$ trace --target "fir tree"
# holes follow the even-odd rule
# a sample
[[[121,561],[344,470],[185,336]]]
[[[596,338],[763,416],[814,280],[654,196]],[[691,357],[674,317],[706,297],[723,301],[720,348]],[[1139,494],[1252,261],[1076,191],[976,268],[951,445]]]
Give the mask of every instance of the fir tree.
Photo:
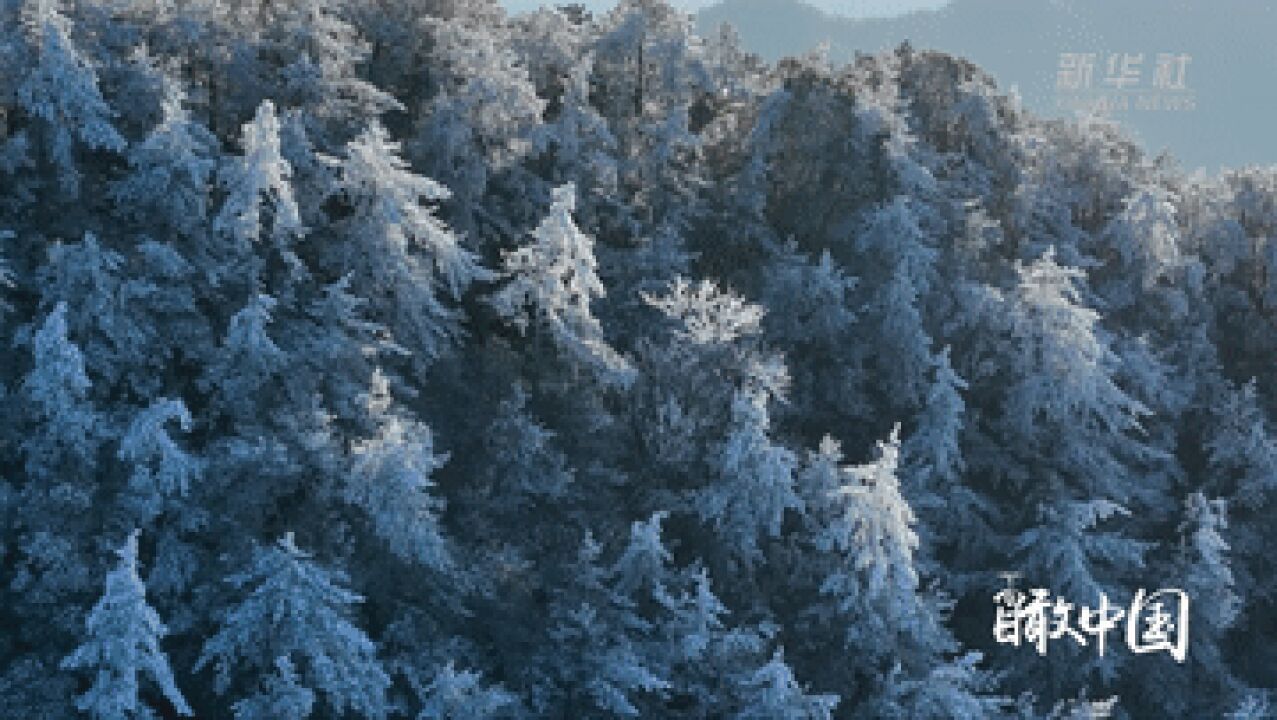
[[[398,154],[399,148],[376,123],[348,144],[336,187],[352,208],[352,214],[344,225],[345,242],[331,251],[331,263],[340,273],[352,273],[352,286],[363,291],[370,300],[374,318],[391,329],[402,346],[428,360],[437,357],[460,337],[459,314],[448,304],[457,302],[473,281],[488,279],[491,275],[479,265],[474,255],[462,246],[460,239],[424,203],[446,201],[452,194],[440,184],[412,173]]]
[[[127,718],[156,718],[156,710],[145,703],[140,692],[143,679],[153,684],[174,711],[181,716],[192,716],[192,711],[176,685],[168,660],[159,644],[167,632],[156,611],[147,604],[144,585],[138,571],[138,533],[134,531],[119,552],[119,564],[107,574],[105,591],[86,619],[87,639],[61,663],[64,669],[94,671],[93,686],[76,700],[81,711],[98,720],[119,720]]]
[[[383,717],[387,711],[385,693],[390,680],[379,664],[374,643],[349,620],[350,608],[363,599],[343,587],[346,580],[344,573],[328,570],[314,563],[309,555],[298,549],[290,532],[275,544],[255,551],[250,568],[229,578],[230,583],[245,594],[228,610],[217,632],[206,641],[194,669],[214,668],[216,692],[224,696],[237,681],[264,683],[258,693],[247,698],[237,711],[244,717],[262,717],[257,709],[287,707],[292,714],[308,706],[309,693],[327,711],[338,714],[351,711],[366,717]]]
[[[41,123],[41,146],[48,163],[56,168],[58,189],[71,200],[79,195],[82,174],[75,153],[77,147],[122,153],[128,144],[111,123],[113,111],[100,92],[97,75],[89,60],[75,45],[71,38],[72,22],[47,0],[28,0],[25,17],[36,62],[18,89],[18,98],[24,110]]]
[[[492,301],[498,313],[522,331],[534,327],[536,332],[546,331],[551,341],[573,362],[595,369],[603,378],[623,382],[628,380],[631,370],[629,363],[607,344],[601,325],[593,313],[590,303],[606,294],[597,272],[592,239],[577,228],[572,217],[576,203],[575,186],[565,185],[554,190],[549,214],[532,233],[532,243],[505,254],[504,267],[511,281],[493,296]]]

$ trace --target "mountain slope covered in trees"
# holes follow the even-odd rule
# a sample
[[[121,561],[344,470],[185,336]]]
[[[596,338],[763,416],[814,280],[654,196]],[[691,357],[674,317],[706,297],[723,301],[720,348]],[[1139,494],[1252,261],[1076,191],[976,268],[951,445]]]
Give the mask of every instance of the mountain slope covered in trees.
[[[858,52],[875,53],[891,49],[906,41],[918,48],[939,50],[971,60],[997,79],[1001,88],[1016,90],[1029,110],[1051,117],[1070,117],[1095,109],[1116,119],[1152,153],[1167,151],[1188,168],[1202,167],[1212,171],[1244,164],[1277,164],[1277,145],[1271,137],[1268,118],[1277,110],[1277,90],[1267,79],[1277,61],[1277,49],[1270,40],[1277,27],[1277,6],[1245,0],[1218,0],[1212,3],[1178,0],[951,0],[935,10],[921,10],[893,17],[848,17],[822,10],[803,0],[723,0],[698,10],[695,23],[703,34],[713,34],[723,22],[738,29],[744,47],[770,61],[807,52],[824,42],[833,60],[848,63]],[[1182,89],[1160,90],[1156,81],[1161,54],[1183,57]],[[1090,78],[1073,84],[1069,70],[1079,54],[1094,54]]]
[[[1259,715],[1273,679],[1277,586],[1267,543],[1276,518],[1277,168],[1188,177],[1106,126],[1043,121],[1026,112],[966,60],[902,48],[834,68],[817,56],[767,65],[743,52],[731,33],[700,39],[688,17],[657,0],[626,0],[604,17],[551,8],[511,19],[486,0],[308,0],[293,2],[0,1],[0,338],[8,350],[0,361],[0,709],[10,717],[823,718],[1064,717],[1115,697],[1118,717],[1216,717],[1239,709]],[[1046,657],[993,642],[993,599],[1007,570],[1078,604],[1126,600],[1139,588],[1188,587],[1195,603],[1188,660],[1054,644]]]

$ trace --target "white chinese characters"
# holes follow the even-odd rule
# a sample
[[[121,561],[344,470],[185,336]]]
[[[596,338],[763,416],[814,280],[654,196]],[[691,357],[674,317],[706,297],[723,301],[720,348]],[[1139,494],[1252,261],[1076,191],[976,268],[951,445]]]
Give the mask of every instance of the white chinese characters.
[[[1187,78],[1188,68],[1194,57],[1186,53],[1159,52],[1155,53],[1133,52],[1064,52],[1059,54],[1055,82],[1057,107],[1093,115],[1113,115],[1130,111],[1191,111],[1197,107],[1196,91],[1189,86]]]
[[[1082,647],[1094,646],[1099,656],[1104,657],[1107,636],[1125,622],[1124,636],[1128,649],[1137,655],[1166,651],[1178,664],[1186,661],[1189,639],[1189,598],[1185,590],[1163,589],[1150,593],[1142,588],[1136,592],[1129,606],[1125,608],[1113,605],[1105,593],[1100,593],[1097,607],[1077,606],[1062,597],[1052,598],[1048,590],[1040,588],[1022,590],[1014,587],[1014,575],[1008,575],[1008,585],[994,595],[996,610],[993,632],[996,643],[1015,646],[1028,645],[1045,657],[1050,642],[1068,639]]]
[[[1075,92],[1093,90],[1095,70],[1100,53],[1090,52],[1064,52],[1059,55],[1057,68],[1056,87],[1058,91]],[[1101,85],[1117,90],[1139,90],[1144,82],[1145,53],[1116,52],[1103,54],[1106,60],[1106,70]],[[1185,53],[1156,53],[1155,63],[1149,84],[1154,89],[1168,91],[1185,91],[1189,89],[1186,79],[1187,69],[1193,57]]]

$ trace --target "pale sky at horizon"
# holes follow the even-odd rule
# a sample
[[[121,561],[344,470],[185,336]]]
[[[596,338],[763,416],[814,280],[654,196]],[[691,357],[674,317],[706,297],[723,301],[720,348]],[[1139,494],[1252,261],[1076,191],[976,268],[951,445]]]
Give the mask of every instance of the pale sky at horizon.
[[[950,0],[802,0],[828,13],[853,18],[888,17],[902,15],[916,10],[935,9],[946,5]],[[578,2],[594,12],[604,12],[615,5],[615,0],[554,0],[551,4],[565,4],[569,2]],[[535,0],[502,0],[502,4],[511,12],[522,12],[534,9],[546,3]],[[704,7],[714,4],[718,0],[671,0],[672,4],[689,12],[695,12]]]

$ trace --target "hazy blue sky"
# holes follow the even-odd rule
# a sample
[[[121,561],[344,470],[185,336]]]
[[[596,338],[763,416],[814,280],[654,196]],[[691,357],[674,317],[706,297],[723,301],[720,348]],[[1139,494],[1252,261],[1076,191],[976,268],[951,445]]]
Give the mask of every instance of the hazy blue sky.
[[[895,16],[916,10],[937,8],[946,5],[949,0],[805,0],[810,4],[827,12],[854,18],[885,17]],[[518,12],[533,9],[544,3],[533,0],[503,0],[503,4],[511,11]],[[671,0],[673,4],[690,12],[694,12],[704,6],[713,4],[717,0]],[[579,2],[595,12],[604,11],[615,5],[615,0],[564,0],[564,3],[572,1]],[[551,4],[561,4],[557,0]]]

